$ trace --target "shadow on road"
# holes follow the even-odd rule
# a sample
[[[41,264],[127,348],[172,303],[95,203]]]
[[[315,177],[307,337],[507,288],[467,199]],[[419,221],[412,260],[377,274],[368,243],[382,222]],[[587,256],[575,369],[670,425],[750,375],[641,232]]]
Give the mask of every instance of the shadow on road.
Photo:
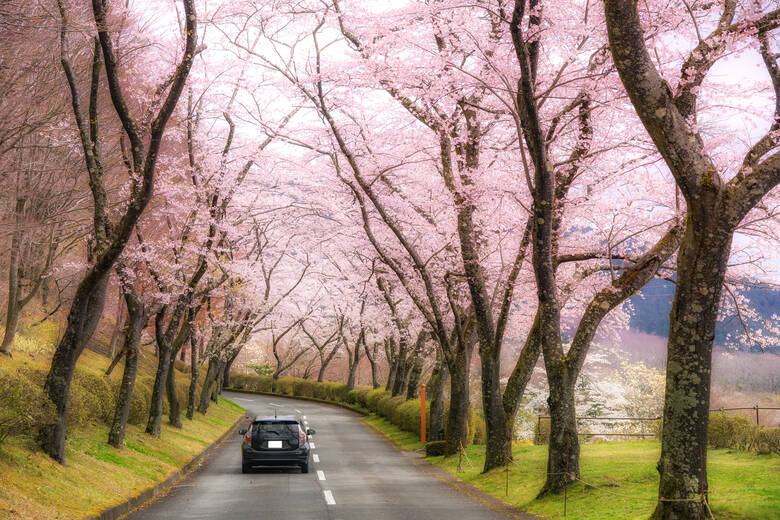
[[[282,466],[278,467],[263,466],[261,467],[255,467],[250,470],[250,474],[296,474],[294,473],[302,474],[299,467],[286,467]],[[241,473],[241,469],[237,467],[236,471],[230,473]]]

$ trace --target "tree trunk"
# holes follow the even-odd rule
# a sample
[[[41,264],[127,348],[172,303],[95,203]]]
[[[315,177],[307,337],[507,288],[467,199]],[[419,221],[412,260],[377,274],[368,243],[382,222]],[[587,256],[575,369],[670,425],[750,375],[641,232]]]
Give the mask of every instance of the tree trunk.
[[[416,399],[418,396],[418,389],[420,378],[422,373],[424,356],[421,353],[415,356],[409,376],[407,386],[406,399]]]
[[[108,442],[112,447],[121,448],[123,444],[138,367],[138,348],[141,338],[141,334],[146,324],[147,319],[142,304],[135,294],[129,293],[125,295],[128,311],[128,321],[123,348],[125,352],[125,365],[111,427],[108,438]]]
[[[172,344],[170,339],[164,331],[164,321],[166,310],[165,308],[158,312],[155,321],[156,339],[156,343],[158,353],[157,360],[157,368],[152,392],[149,416],[145,432],[156,437],[160,436],[164,401],[166,388],[171,362],[172,355],[171,354]]]
[[[117,312],[114,329],[113,328],[109,346],[109,357],[113,359],[117,356],[116,349],[123,326],[124,328],[125,315],[124,304],[123,306],[124,296],[122,287],[119,283],[118,292],[118,297]]]
[[[504,432],[491,431],[492,425],[487,427],[487,436],[486,459],[488,459],[487,452],[493,450],[502,449],[504,464],[512,460],[512,442],[514,435],[514,428],[517,412],[525,390],[540,356],[541,344],[538,337],[539,331],[539,314],[537,310],[535,320],[529,332],[522,350],[513,370],[507,382],[503,397],[504,423]],[[491,460],[500,461],[502,457],[491,454]],[[486,461],[485,471],[489,471]]]
[[[170,350],[168,346],[158,344],[159,350],[157,369],[151,399],[149,417],[145,432],[158,438],[160,436],[165,392],[171,361]]]
[[[199,368],[198,357],[199,350],[197,345],[197,341],[192,334],[190,337],[190,345],[191,349],[190,353],[191,369],[191,378],[188,393],[187,411],[186,414],[187,419],[192,420],[194,416],[195,404],[197,389],[197,384],[199,376]]]
[[[175,381],[175,364],[174,362],[178,353],[176,350],[171,350],[170,355],[171,359],[168,368],[168,373],[166,381],[166,393],[169,406],[169,424],[176,428],[182,428],[181,415],[181,408],[176,386]]]
[[[481,379],[483,408],[486,425],[486,446],[485,461],[483,472],[486,472],[494,468],[504,466],[511,460],[511,436],[507,438],[507,418],[503,404],[500,380],[500,362],[497,354],[486,353],[487,348],[483,348],[483,342],[481,339],[480,344]]]
[[[565,364],[558,364],[554,369],[547,363],[547,376],[549,383],[549,391],[548,404],[551,421],[551,429],[548,450],[547,477],[546,482],[539,494],[540,497],[548,493],[559,493],[568,485],[575,481],[579,476],[579,443],[577,429],[574,393],[576,377],[570,372]]]
[[[358,363],[350,363],[349,371],[348,375],[347,384],[347,390],[350,390],[354,389],[357,369]]]
[[[18,196],[16,203],[15,210],[15,221],[11,244],[9,259],[9,282],[8,299],[5,334],[0,349],[0,353],[10,356],[13,348],[13,344],[19,316],[21,295],[20,291],[19,268],[19,259],[21,247],[21,241],[22,225],[21,221],[27,199]]]
[[[221,393],[222,389],[222,383],[221,379],[222,373],[224,369],[224,362],[218,361],[215,368],[214,386],[211,395],[211,399],[215,404],[218,403],[218,398]]]
[[[207,412],[209,405],[209,400],[212,386],[215,381],[217,374],[217,367],[214,359],[210,359],[206,375],[199,400],[198,411],[203,414]]]
[[[470,411],[469,384],[469,374],[474,342],[470,342],[466,348],[459,348],[450,367],[450,403],[445,435],[446,439],[445,455],[451,455],[468,446],[468,428]]]
[[[394,336],[386,339],[385,348],[386,357],[388,361],[388,377],[385,388],[386,391],[391,391],[393,390],[398,373],[399,367],[399,353],[396,348],[396,344]]]
[[[392,396],[397,396],[405,393],[408,380],[409,367],[408,352],[408,342],[403,335],[399,341],[399,349],[396,358],[396,362],[393,385],[391,389]]]
[[[695,221],[696,215],[691,215],[678,255],[677,284],[670,320],[670,329],[668,343],[666,388],[662,436],[662,452],[658,467],[660,473],[659,500],[653,518],[659,520],[674,520],[704,518],[700,497],[708,492],[706,456],[709,414],[712,349],[723,281],[731,247],[732,231],[723,230],[704,217],[700,223]]]
[[[11,356],[12,353],[15,335],[18,325],[18,321],[20,313],[20,309],[16,297],[18,289],[9,295],[6,319],[6,327],[2,343],[0,346],[0,354]]]
[[[222,382],[221,384],[222,388],[229,388],[230,384],[230,372],[232,368],[232,364],[233,364],[237,356],[232,356],[226,363],[224,368],[222,372]]]
[[[371,352],[368,346],[367,342],[364,342],[364,347],[366,354],[366,356],[369,362],[371,370],[372,386],[375,389],[380,387],[378,368],[378,364],[376,359],[377,351],[377,345],[375,342],[373,352]]]
[[[66,425],[70,386],[77,361],[95,330],[103,309],[108,278],[108,270],[101,272],[93,268],[82,281],[77,289],[68,318],[65,332],[54,353],[51,366],[44,385],[44,391],[54,404],[56,409],[56,416],[53,423],[47,424],[40,429],[38,439],[43,451],[58,462],[64,464],[65,456]]]
[[[449,376],[449,370],[439,350],[438,357],[439,357],[430,377],[428,383],[429,394],[431,399],[429,410],[429,426],[427,430],[428,441],[445,440],[444,421],[444,387]]]

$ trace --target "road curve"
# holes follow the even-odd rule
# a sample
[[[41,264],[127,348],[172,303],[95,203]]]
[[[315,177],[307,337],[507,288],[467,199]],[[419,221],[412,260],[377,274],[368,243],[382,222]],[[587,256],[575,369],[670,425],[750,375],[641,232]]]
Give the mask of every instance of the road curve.
[[[301,474],[298,468],[257,470],[252,474],[241,474],[240,435],[235,435],[213,452],[198,470],[175,486],[167,495],[128,516],[128,520],[244,520],[249,519],[330,520],[431,520],[446,519],[493,520],[507,517],[460,493],[447,484],[421,470],[406,457],[366,427],[355,414],[336,407],[310,402],[256,395],[226,392],[226,397],[243,406],[251,416],[273,413],[272,405],[278,405],[280,415],[301,413],[317,432],[313,437],[312,464],[309,474]]]

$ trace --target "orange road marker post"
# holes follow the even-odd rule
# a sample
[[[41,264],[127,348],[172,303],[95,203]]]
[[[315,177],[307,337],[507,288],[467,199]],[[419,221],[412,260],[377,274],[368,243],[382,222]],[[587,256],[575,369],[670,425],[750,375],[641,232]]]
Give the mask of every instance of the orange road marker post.
[[[421,404],[421,420],[420,437],[422,442],[425,443],[426,441],[426,388],[425,384],[421,384],[420,396]]]

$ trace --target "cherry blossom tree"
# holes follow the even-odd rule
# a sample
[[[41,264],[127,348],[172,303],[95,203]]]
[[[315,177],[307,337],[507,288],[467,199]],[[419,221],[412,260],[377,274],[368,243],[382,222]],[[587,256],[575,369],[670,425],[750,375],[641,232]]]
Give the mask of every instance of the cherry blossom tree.
[[[673,88],[648,53],[646,29],[648,14],[632,1],[607,0],[605,4],[611,53],[620,76],[639,117],[670,170],[687,206],[687,224],[680,248],[667,351],[667,371],[661,458],[658,465],[661,477],[658,503],[653,519],[698,518],[705,514],[699,504],[708,491],[706,464],[711,364],[715,325],[734,235],[739,225],[780,181],[780,154],[777,150],[780,125],[780,74],[776,54],[772,49],[773,32],[780,23],[780,11],[758,3],[728,1],[700,7],[699,14],[691,14],[698,41],[679,64],[679,71]],[[775,109],[765,133],[741,153],[741,161],[723,164],[705,139],[707,133],[699,128],[699,105],[709,72],[728,50],[746,40],[755,43],[773,86]],[[701,25],[714,27],[709,34],[702,33]],[[688,6],[677,5],[681,13]]]
[[[64,2],[59,1],[61,62],[71,97],[74,118],[89,176],[94,206],[94,248],[91,266],[77,288],[68,317],[66,330],[55,351],[50,372],[46,377],[45,390],[56,406],[57,416],[54,424],[44,426],[40,432],[40,443],[45,452],[62,464],[65,459],[65,422],[70,384],[77,361],[100,318],[108,276],[129,239],[138,220],[152,196],[157,162],[167,123],[175,109],[194,59],[197,36],[197,19],[194,4],[191,0],[184,0],[185,32],[186,44],[171,81],[167,86],[167,93],[151,121],[148,131],[148,145],[144,141],[143,130],[130,110],[124,89],[120,83],[116,55],[105,4],[100,0],[91,3],[97,35],[94,40],[88,114],[84,114],[77,80],[72,68],[69,50],[69,15]],[[103,66],[113,106],[129,141],[132,173],[136,176],[125,210],[115,225],[110,222],[106,208],[107,198],[103,181],[103,159],[100,154],[97,116],[101,70]]]

